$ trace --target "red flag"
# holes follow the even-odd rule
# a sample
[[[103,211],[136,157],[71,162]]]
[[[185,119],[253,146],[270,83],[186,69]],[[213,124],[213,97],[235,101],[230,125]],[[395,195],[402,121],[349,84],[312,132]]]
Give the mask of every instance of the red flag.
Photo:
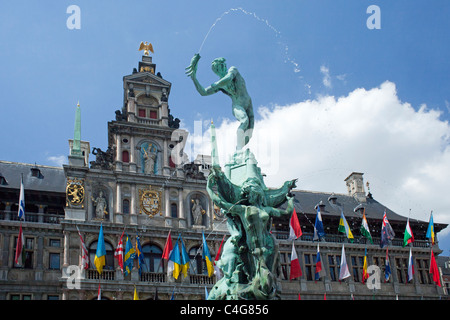
[[[290,228],[290,232],[288,240],[293,240],[297,239],[302,235],[302,231],[300,225],[297,214],[294,207],[294,209],[293,213],[291,217],[289,226]]]
[[[122,272],[123,272],[124,265],[123,262],[123,243],[122,238],[123,240],[124,231],[121,236],[116,249],[114,253],[114,257],[118,260],[118,263],[120,267]]]
[[[98,293],[97,300],[101,300],[101,289],[100,284],[99,282],[98,289]]]
[[[441,287],[440,276],[438,267],[434,256],[433,251],[431,251],[431,255],[430,268],[429,273],[433,275],[433,280],[437,286]]]
[[[162,256],[162,259],[170,260],[169,259],[170,254],[173,249],[172,241],[171,236],[171,232],[169,229],[169,232],[164,249]]]
[[[24,261],[23,257],[24,241],[22,229],[22,222],[20,225],[19,233],[16,246],[15,263],[18,265],[22,265]]]
[[[216,276],[217,280],[221,279],[222,277],[222,275],[220,269],[217,265],[216,263],[220,258],[223,244],[225,237],[225,235],[224,235],[220,245],[217,253],[215,257],[214,264],[214,273]]]
[[[326,295],[326,293],[324,293],[324,299],[322,300],[327,300]]]
[[[298,300],[301,300],[301,296],[299,292],[298,296]]]
[[[290,280],[297,278],[303,275],[302,274],[302,273],[298,257],[295,249],[294,242],[292,244],[291,260],[290,275]]]

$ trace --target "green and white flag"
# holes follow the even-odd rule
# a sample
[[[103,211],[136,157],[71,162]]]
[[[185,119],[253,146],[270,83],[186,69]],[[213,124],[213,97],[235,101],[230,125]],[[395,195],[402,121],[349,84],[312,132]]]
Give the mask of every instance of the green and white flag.
[[[361,234],[367,238],[371,243],[372,245],[373,243],[373,241],[371,236],[370,231],[365,215],[365,210],[364,210],[361,227],[360,230]]]
[[[408,244],[413,242],[414,241],[414,237],[409,223],[409,219],[408,217],[407,224],[405,229],[404,238],[403,247],[404,247]]]

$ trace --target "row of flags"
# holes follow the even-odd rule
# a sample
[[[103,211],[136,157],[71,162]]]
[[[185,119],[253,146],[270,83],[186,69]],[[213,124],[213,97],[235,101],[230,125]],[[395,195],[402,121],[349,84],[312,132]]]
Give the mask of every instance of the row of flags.
[[[290,220],[290,229],[289,240],[292,240],[291,263],[289,279],[291,280],[301,277],[302,273],[297,253],[295,247],[294,240],[298,239],[302,234],[300,225],[295,208]],[[386,245],[385,272],[385,282],[389,281],[391,273],[388,251],[388,247],[389,241],[393,239],[395,234],[386,216],[386,210],[383,217],[380,245],[382,249]],[[435,257],[431,248],[429,273],[433,275],[433,280],[437,286],[441,286],[439,273]],[[339,275],[339,281],[351,277],[346,260],[344,245],[342,247],[340,270]],[[319,239],[325,235],[320,210],[318,207],[314,231],[314,239]],[[353,242],[353,235],[342,211],[341,214],[338,231],[345,233],[350,241]],[[315,281],[319,280],[322,275],[322,262],[320,252],[319,243],[318,242],[315,266]],[[362,219],[361,234],[364,236],[373,244],[373,242],[370,231],[364,211]],[[408,217],[403,244],[404,247],[414,241],[414,237],[409,222]],[[408,283],[413,279],[414,272],[414,267],[412,253],[412,248],[410,248],[408,263]],[[426,236],[434,244],[435,238],[432,211]],[[363,270],[362,281],[364,284],[369,277],[367,257],[367,248],[365,248],[365,253],[363,263]]]
[[[170,230],[165,245],[162,255],[160,259],[168,261],[168,274],[172,274],[177,280],[181,272],[186,278],[191,260],[187,251],[180,232],[174,247],[172,240]],[[125,251],[123,248],[123,239],[125,232],[124,230],[118,242],[117,247],[114,252],[114,258],[116,258],[119,266],[124,275],[131,274],[134,264],[134,260],[137,260],[139,275],[145,263],[139,236],[136,236],[136,243],[134,247],[128,235],[126,235],[126,240]],[[216,264],[220,257],[225,235],[222,240],[214,261],[212,259],[206,240],[204,233],[202,231],[202,257],[205,261],[208,278],[216,274],[217,279],[221,279],[221,274],[219,269]],[[99,274],[101,274],[106,263],[106,254],[103,227],[101,223],[98,237],[96,253],[94,260],[94,264]],[[77,226],[81,244],[81,266],[85,269],[89,269],[89,257],[87,249],[80,231]]]
[[[380,246],[382,248],[388,245],[390,241],[394,239],[395,233],[387,218],[386,209],[383,216],[381,233]],[[317,212],[314,227],[314,233],[313,240],[320,240],[326,236],[324,229],[320,208],[320,206],[317,206]],[[301,236],[302,232],[297,215],[294,208],[294,212],[291,218],[289,227],[290,229],[289,240]],[[350,242],[354,242],[354,237],[342,210],[339,222],[338,231],[346,235]],[[372,245],[373,241],[370,230],[365,214],[365,210],[364,208],[360,231],[361,235],[368,239]],[[435,243],[435,235],[432,211],[431,213],[426,236],[434,246]],[[404,235],[404,239],[403,246],[413,242],[414,238],[412,230],[409,223],[409,216],[408,218]]]

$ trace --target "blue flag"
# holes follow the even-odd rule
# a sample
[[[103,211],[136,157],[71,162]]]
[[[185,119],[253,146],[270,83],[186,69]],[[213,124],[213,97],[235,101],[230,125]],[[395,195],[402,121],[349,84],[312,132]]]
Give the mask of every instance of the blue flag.
[[[390,264],[389,262],[388,251],[388,247],[386,250],[385,268],[385,282],[388,282],[391,274]]]
[[[131,271],[133,267],[133,260],[135,256],[135,250],[132,245],[131,241],[127,235],[125,252],[124,263],[124,275],[132,274],[131,273]]]
[[[139,275],[141,275],[142,270],[142,266],[145,265],[144,256],[142,252],[142,248],[140,243],[139,236],[136,236],[136,244],[135,255],[135,259],[137,259]]]
[[[181,236],[180,235],[181,246],[182,244],[181,257],[181,270],[185,278],[186,276],[187,278],[187,272],[189,268],[190,259],[185,247],[184,243]]]
[[[173,273],[173,277],[178,280],[178,277],[181,271],[181,262],[179,246],[179,242],[181,235],[182,234],[180,234],[170,254],[168,264],[168,273]]]
[[[106,253],[104,239],[102,224],[101,225],[98,238],[96,254],[95,253],[94,263],[99,274],[101,274],[106,263]]]
[[[326,235],[324,229],[321,214],[320,210],[320,206],[317,206],[317,212],[314,229],[314,236],[313,240],[319,240]]]
[[[435,242],[435,238],[434,225],[432,212],[431,211],[429,223],[426,235],[426,238],[430,239],[431,243],[434,244]]]

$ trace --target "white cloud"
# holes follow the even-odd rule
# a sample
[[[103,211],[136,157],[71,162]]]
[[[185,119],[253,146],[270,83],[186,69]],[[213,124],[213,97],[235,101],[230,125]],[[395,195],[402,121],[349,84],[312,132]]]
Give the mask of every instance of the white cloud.
[[[342,193],[347,192],[344,180],[352,171],[363,172],[365,181],[370,181],[370,189],[375,199],[399,214],[407,216],[411,208],[411,217],[427,221],[432,209],[435,223],[450,223],[450,199],[448,195],[450,176],[450,127],[448,123],[440,120],[438,111],[422,106],[417,112],[410,104],[399,100],[394,82],[386,82],[371,90],[357,89],[342,97],[327,96],[290,105],[271,108],[259,108],[260,120],[256,121],[254,135],[250,143],[250,149],[255,153],[258,164],[267,176],[265,180],[267,187],[277,187],[287,180],[298,178],[297,189]],[[216,127],[219,155],[222,166],[233,152],[236,145],[236,136],[237,122],[226,119]],[[209,130],[195,137],[196,153],[210,154]]]
[[[332,87],[330,73],[329,68],[323,65],[320,67],[320,71],[323,75],[323,79],[322,81],[325,87],[330,88]]]
[[[57,156],[51,156],[47,157],[47,160],[50,161],[53,165],[58,166],[62,166],[63,164],[67,164],[67,156],[61,155]]]

